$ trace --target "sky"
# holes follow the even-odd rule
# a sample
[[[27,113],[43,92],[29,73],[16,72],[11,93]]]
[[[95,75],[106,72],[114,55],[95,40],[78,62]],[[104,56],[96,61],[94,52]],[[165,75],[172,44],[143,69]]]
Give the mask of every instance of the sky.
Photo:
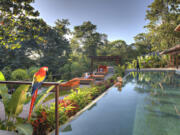
[[[85,21],[90,21],[94,24],[97,25],[97,31],[101,33],[104,33],[108,35],[108,40],[112,41],[115,40],[122,40],[126,41],[126,43],[130,44],[134,42],[134,41],[133,37],[137,35],[139,33],[147,31],[142,27],[145,26],[148,22],[148,20],[145,20],[146,11],[148,8],[147,6],[151,4],[154,0],[35,0],[35,3],[32,4],[34,8],[40,12],[40,17],[44,19],[49,25],[54,26],[54,22],[58,19],[67,19],[71,22],[70,28],[72,31],[74,26],[80,25]]]

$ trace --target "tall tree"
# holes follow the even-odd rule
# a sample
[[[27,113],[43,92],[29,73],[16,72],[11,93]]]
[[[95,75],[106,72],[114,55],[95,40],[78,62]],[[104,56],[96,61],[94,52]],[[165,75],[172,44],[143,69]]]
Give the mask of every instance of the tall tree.
[[[42,41],[44,40],[37,34],[40,32],[39,21],[40,23],[41,19],[35,18],[39,16],[39,12],[34,9],[31,5],[32,2],[34,2],[34,0],[0,0],[0,45],[2,45],[6,47],[7,48],[15,49],[16,48],[20,48],[21,46],[21,42],[25,40],[30,40],[28,39],[36,38],[36,42],[38,39],[40,43]]]
[[[54,26],[55,30],[57,30],[59,34],[59,35],[64,36],[70,34],[70,29],[66,26],[70,25],[70,23],[68,19],[64,19],[60,20],[58,19],[55,23],[55,28]]]
[[[59,28],[58,29],[54,27],[54,28],[47,26],[47,32],[46,30],[43,34],[43,38],[47,41],[42,45],[41,44],[40,48],[41,46],[40,51],[42,54],[39,60],[40,61],[40,65],[43,66],[48,64],[48,66],[53,74],[59,74],[61,73],[58,73],[58,69],[62,67],[67,63],[69,58],[69,53],[70,55],[71,51],[70,45],[68,40],[61,35],[62,30],[63,29]]]
[[[89,20],[88,22],[84,22],[83,24],[79,26],[75,26],[74,29],[74,35],[78,41],[80,45],[81,47],[82,45],[82,49],[85,55],[90,56],[96,56],[97,54],[97,49],[107,41],[107,36],[104,34],[103,34],[96,32],[96,25],[92,24]]]
[[[109,42],[108,49],[107,47],[108,51],[108,55],[114,55],[121,56],[122,60],[121,58],[121,64],[120,62],[121,65],[124,64],[125,60],[126,62],[128,57],[127,50],[127,48],[128,46],[125,41],[121,40],[114,40],[116,41]]]
[[[134,37],[135,43],[136,41],[135,46],[139,53],[139,55],[143,55],[147,53],[150,53],[152,50],[152,46],[151,42],[152,38],[149,33],[140,33]]]
[[[146,19],[148,19],[150,21],[148,25],[144,26],[147,28],[148,28],[149,32],[153,35],[151,39],[153,40],[152,43],[153,46],[158,46],[153,48],[157,48],[157,50],[162,49],[169,48],[173,46],[174,46],[180,42],[180,34],[176,32],[174,32],[175,27],[180,23],[180,1],[178,0],[154,0],[151,5],[147,6],[150,8],[147,10]]]

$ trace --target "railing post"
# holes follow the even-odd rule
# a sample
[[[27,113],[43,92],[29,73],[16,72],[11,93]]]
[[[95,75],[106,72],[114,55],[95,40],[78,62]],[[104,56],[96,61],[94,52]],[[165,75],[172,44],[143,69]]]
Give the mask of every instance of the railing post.
[[[59,135],[59,111],[57,110],[59,110],[58,106],[59,108],[58,104],[59,92],[59,85],[56,85],[55,98],[55,112],[56,124],[56,128],[55,135]]]
[[[91,58],[91,67],[90,71],[91,69],[90,73],[92,76],[93,72],[93,58]]]

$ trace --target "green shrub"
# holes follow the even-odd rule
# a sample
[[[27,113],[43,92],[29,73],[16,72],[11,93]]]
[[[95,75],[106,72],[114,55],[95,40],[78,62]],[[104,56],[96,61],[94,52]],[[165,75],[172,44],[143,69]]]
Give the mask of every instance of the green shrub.
[[[92,87],[90,91],[89,92],[93,99],[97,97],[99,95],[101,94],[99,93],[103,92],[99,89],[97,88],[99,87]]]
[[[32,79],[34,74],[39,70],[39,67],[35,67],[33,66],[29,68],[28,71],[29,78]]]
[[[56,79],[53,79],[52,73],[51,72],[47,75],[46,80],[46,81],[50,82],[54,82],[52,81],[56,82]]]
[[[120,66],[122,65],[119,65],[114,67],[115,73],[116,74],[119,76],[124,76],[126,68],[126,66],[124,65]]]
[[[7,66],[2,69],[2,73],[3,73],[5,77],[6,75],[6,80],[10,80],[11,76],[11,72],[12,72],[11,68],[8,66]]]
[[[84,108],[92,99],[92,98],[89,91],[88,90],[84,90],[78,89],[77,91],[73,91],[72,89],[72,93],[66,97],[65,96],[65,101],[66,99],[69,100],[73,101],[79,105],[80,109]]]
[[[21,69],[18,69],[14,70],[11,74],[11,79],[14,80],[28,80],[29,78],[29,74],[28,76],[27,70]]]

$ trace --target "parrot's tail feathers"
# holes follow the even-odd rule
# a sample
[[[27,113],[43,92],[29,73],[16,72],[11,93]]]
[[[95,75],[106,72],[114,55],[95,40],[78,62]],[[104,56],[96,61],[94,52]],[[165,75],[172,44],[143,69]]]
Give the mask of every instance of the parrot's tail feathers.
[[[38,91],[37,89],[32,97],[29,111],[28,122],[30,120],[32,111],[34,106],[35,101],[37,96],[37,91]]]
[[[33,98],[34,100],[34,96],[33,94],[31,101],[29,112],[28,121],[30,120],[31,114],[33,107],[34,102]]]
[[[34,98],[33,109],[34,107],[35,104],[34,104],[36,100],[37,96],[38,89],[37,89],[34,94]]]

